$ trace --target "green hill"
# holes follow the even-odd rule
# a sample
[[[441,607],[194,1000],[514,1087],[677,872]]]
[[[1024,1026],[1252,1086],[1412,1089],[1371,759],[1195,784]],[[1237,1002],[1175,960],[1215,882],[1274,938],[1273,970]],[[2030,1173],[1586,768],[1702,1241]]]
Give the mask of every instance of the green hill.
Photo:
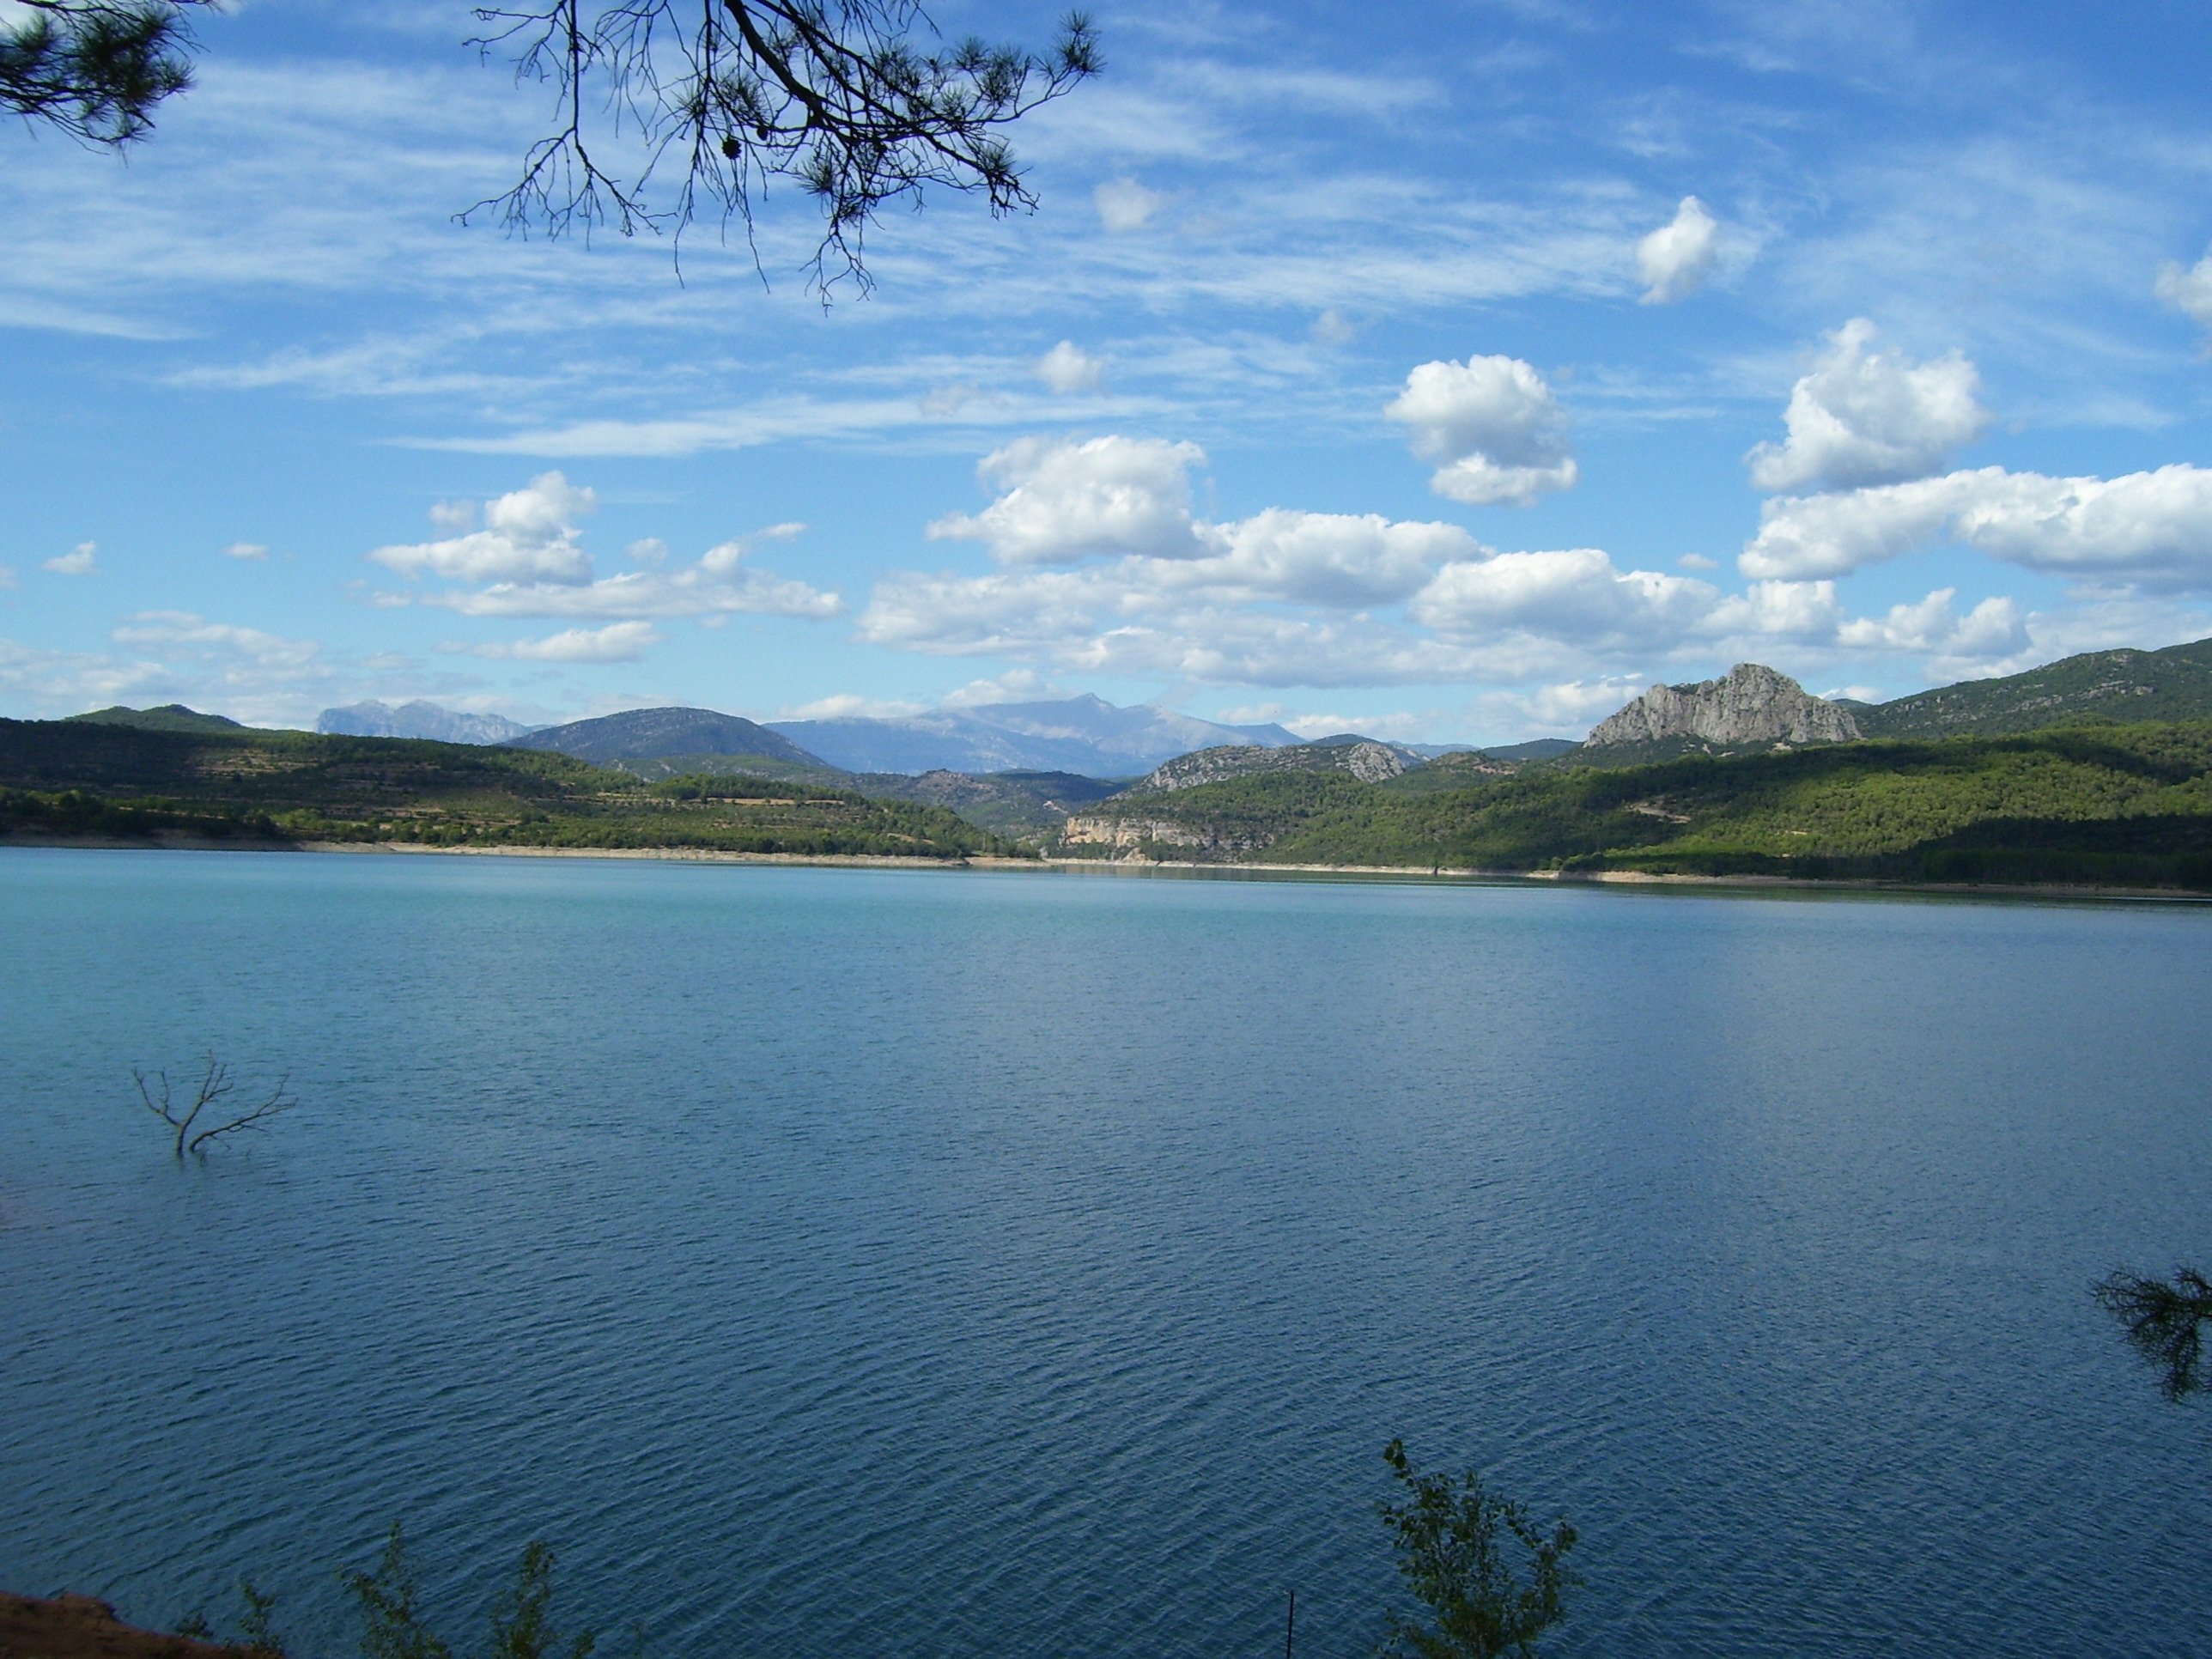
[[[745,719],[705,709],[672,707],[639,709],[536,730],[508,740],[513,747],[559,752],[599,765],[676,756],[757,757],[803,767],[825,768],[826,763],[781,734]]]
[[[1841,744],[1740,757],[1700,757],[1623,769],[1546,768],[1440,790],[1431,768],[1376,785],[1332,772],[1253,775],[1161,795],[1118,797],[1071,818],[1062,851],[1209,862],[1301,863],[1565,872],[1601,872],[2212,887],[2212,723],[2090,726],[2004,737]]]
[[[174,731],[100,721],[0,722],[0,836],[239,839],[616,848],[694,848],[756,853],[957,857],[1016,849],[940,805],[873,799],[851,790],[743,776],[649,781],[553,752],[412,740],[252,730]]]
[[[2003,734],[2105,720],[2124,722],[2212,720],[2212,639],[2155,651],[2124,649],[2077,655],[2008,678],[1960,683],[1877,705],[1848,704],[1867,738]]]
[[[137,709],[121,705],[69,717],[70,721],[122,726],[152,731],[222,733],[247,731],[240,723],[223,716],[200,713],[180,703]]]

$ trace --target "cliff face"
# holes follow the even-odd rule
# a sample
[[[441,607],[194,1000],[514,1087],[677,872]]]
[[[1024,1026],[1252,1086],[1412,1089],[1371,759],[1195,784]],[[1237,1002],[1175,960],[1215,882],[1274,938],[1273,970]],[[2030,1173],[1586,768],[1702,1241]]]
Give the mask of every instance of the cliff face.
[[[1735,665],[1724,678],[1684,685],[1657,685],[1593,729],[1585,747],[1690,741],[1722,747],[1778,743],[1797,744],[1852,741],[1863,735],[1852,714],[1842,707],[1808,693],[1794,680],[1759,664]]]

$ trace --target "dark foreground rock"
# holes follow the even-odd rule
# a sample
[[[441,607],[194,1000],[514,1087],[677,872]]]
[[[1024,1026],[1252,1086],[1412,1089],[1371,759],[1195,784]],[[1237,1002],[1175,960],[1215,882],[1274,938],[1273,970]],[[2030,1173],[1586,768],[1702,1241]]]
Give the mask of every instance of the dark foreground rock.
[[[120,1621],[111,1606],[88,1596],[66,1595],[46,1600],[0,1592],[0,1659],[246,1659],[248,1650],[136,1628]]]

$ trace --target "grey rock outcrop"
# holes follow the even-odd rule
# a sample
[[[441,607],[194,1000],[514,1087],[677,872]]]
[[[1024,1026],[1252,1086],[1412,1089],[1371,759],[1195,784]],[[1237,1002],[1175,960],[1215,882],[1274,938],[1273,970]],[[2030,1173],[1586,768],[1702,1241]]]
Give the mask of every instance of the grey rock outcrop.
[[[1806,692],[1796,681],[1760,664],[1735,665],[1724,678],[1681,685],[1656,685],[1593,729],[1584,747],[1689,741],[1724,747],[1780,743],[1797,744],[1852,741],[1862,736],[1857,722],[1847,708]]]

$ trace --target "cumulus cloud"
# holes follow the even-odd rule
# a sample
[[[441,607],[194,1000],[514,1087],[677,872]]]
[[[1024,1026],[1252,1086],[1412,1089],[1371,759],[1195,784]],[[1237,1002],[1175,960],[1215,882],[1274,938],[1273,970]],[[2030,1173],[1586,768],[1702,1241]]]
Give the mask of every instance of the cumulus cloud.
[[[1039,437],[1022,439],[993,452],[978,465],[979,478],[1003,493],[979,514],[951,514],[927,526],[931,538],[981,539],[1000,562],[1010,565],[1069,563],[1090,558],[1139,554],[1158,557],[1190,556],[1201,550],[1194,529],[1188,469],[1205,459],[1196,444],[1109,435],[1081,442]]]
[[[1922,478],[1942,469],[1954,451],[1978,436],[1989,418],[1978,401],[1979,379],[1974,366],[1958,352],[1917,365],[1898,354],[1870,349],[1878,331],[1870,321],[1856,318],[1828,337],[1828,349],[1794,387],[1784,416],[1789,436],[1781,446],[1763,442],[1747,456],[1755,484],[1770,491],[1847,489]]]
[[[2192,266],[2185,268],[2176,262],[2167,261],[2160,269],[2155,283],[2156,296],[2208,329],[2212,329],[2212,250]]]
[[[42,568],[52,573],[70,576],[96,574],[97,544],[90,540],[79,544],[69,553],[43,561]]]
[[[1961,660],[2014,647],[2025,622],[2006,600],[1955,617],[1948,592],[1875,618],[1852,618],[1826,571],[1769,570],[1735,593],[1689,574],[1620,568],[1600,548],[1497,552],[1457,526],[1271,507],[1238,520],[1209,521],[1194,511],[1191,471],[1204,457],[1194,447],[1146,440],[1033,440],[994,453],[983,471],[1003,491],[983,512],[938,521],[932,533],[985,541],[1000,568],[984,574],[895,571],[878,580],[855,629],[861,641],[938,655],[998,655],[1074,672],[1168,676],[1205,684],[1276,687],[1546,680],[1563,687],[1607,684],[1626,662],[1741,660],[1788,646],[1801,660],[1852,652],[1920,652]]]
[[[1854,491],[1776,500],[1765,504],[1760,530],[1738,560],[1747,575],[1793,579],[1838,575],[1942,541],[1958,543],[2002,561],[2085,580],[2139,583],[2170,589],[2212,586],[2212,470],[2178,464],[2112,478],[2057,477],[1991,467]]]
[[[1126,176],[1099,184],[1093,191],[1094,204],[1102,225],[1109,232],[1121,233],[1136,230],[1145,226],[1166,203],[1166,196],[1146,188],[1133,179]]]
[[[1688,296],[1703,284],[1712,267],[1717,249],[1718,223],[1696,196],[1683,198],[1672,221],[1638,240],[1636,254],[1639,278],[1647,285],[1640,302],[1647,304],[1673,303]]]
[[[1010,702],[1034,701],[1056,696],[1058,690],[1050,680],[1033,669],[1017,668],[996,676],[975,680],[951,691],[940,699],[939,706],[946,708],[983,707]]]
[[[1597,641],[1627,635],[1647,635],[1656,628],[1677,631],[1711,608],[1717,590],[1692,579],[1643,571],[1620,572],[1607,554],[1594,548],[1550,551],[1508,552],[1445,564],[1408,607],[1413,619],[1447,635],[1487,635],[1508,629]]]
[[[570,628],[541,638],[471,645],[448,645],[443,647],[489,659],[568,664],[616,663],[639,660],[646,648],[660,641],[662,636],[646,621],[614,622],[599,629]]]
[[[225,556],[243,562],[264,562],[268,558],[270,551],[268,545],[241,541],[228,544],[221,550]]]
[[[1578,478],[1577,465],[1567,453],[1565,414],[1538,372],[1526,362],[1502,356],[1426,362],[1411,370],[1403,390],[1383,412],[1410,429],[1413,453],[1440,464],[1431,482],[1435,492],[1471,504],[1526,504],[1543,492],[1570,488]]]
[[[1104,361],[1084,350],[1071,341],[1063,339],[1041,357],[1034,367],[1036,376],[1053,392],[1064,395],[1097,388],[1103,382]]]
[[[380,547],[368,556],[410,580],[430,574],[463,581],[583,583],[591,580],[592,562],[580,544],[577,520],[595,510],[598,499],[592,489],[572,487],[559,471],[541,473],[525,488],[496,498],[484,505],[483,528],[433,542]],[[453,504],[442,504],[433,511],[434,520],[451,527],[459,517]]]
[[[2002,595],[1984,599],[1961,617],[1954,607],[1957,590],[1948,587],[1931,592],[1921,602],[1893,605],[1884,617],[1855,619],[1838,629],[1838,642],[1850,647],[1978,660],[2008,656],[2028,645],[2026,619],[2015,600]]]
[[[748,613],[822,618],[842,612],[840,596],[746,564],[753,541],[789,539],[805,526],[789,522],[713,547],[694,564],[667,568],[668,549],[657,537],[632,541],[625,551],[638,568],[599,579],[575,520],[595,508],[597,497],[556,471],[541,475],[525,488],[483,504],[482,529],[468,530],[477,515],[472,503],[442,503],[432,510],[434,520],[464,534],[419,545],[379,548],[367,556],[414,580],[429,574],[461,585],[424,594],[421,602],[471,616],[629,620]],[[407,595],[380,593],[369,601],[380,606],[407,605]],[[614,636],[635,641],[643,634]]]

